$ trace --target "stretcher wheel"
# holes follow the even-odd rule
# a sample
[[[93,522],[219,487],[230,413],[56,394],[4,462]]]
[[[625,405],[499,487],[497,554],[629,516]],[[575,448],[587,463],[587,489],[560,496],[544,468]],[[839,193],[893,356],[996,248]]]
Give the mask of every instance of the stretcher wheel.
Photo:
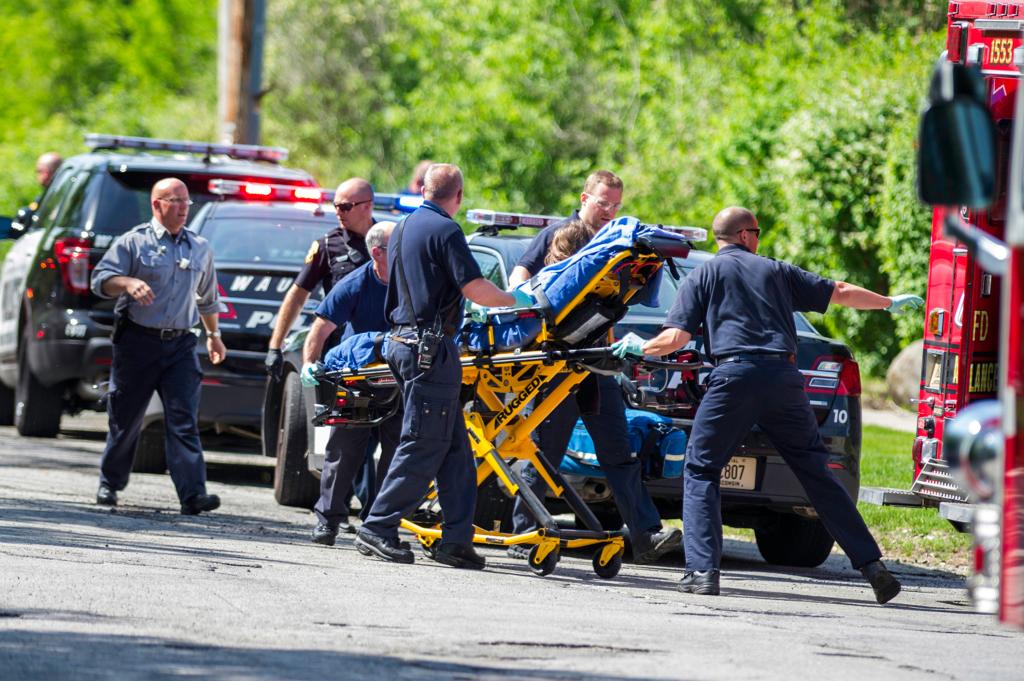
[[[600,548],[595,552],[592,563],[595,574],[600,578],[605,579],[612,579],[618,574],[622,566],[622,552],[617,552],[603,567],[600,563],[600,558],[603,550]]]
[[[440,541],[435,541],[429,544],[423,543],[421,540],[420,545],[422,553],[427,557],[431,559],[435,559]]]
[[[534,560],[540,548],[540,545],[534,545],[529,552],[528,564],[531,570],[536,574],[543,576],[551,574],[554,570],[559,559],[558,549],[551,551],[539,564]]]

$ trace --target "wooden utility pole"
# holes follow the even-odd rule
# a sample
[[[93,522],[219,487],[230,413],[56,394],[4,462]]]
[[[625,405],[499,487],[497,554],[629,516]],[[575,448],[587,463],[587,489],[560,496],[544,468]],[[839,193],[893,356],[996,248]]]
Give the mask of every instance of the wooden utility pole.
[[[220,126],[220,141],[227,143],[258,144],[260,136],[259,113],[259,99],[261,95],[261,86],[266,0],[219,0],[218,89],[219,93],[218,110]]]

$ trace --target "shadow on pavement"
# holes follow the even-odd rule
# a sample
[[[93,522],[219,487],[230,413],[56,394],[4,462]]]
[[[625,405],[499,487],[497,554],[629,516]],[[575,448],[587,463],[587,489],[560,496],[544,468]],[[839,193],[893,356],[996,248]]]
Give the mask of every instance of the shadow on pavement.
[[[543,679],[578,679],[584,681],[611,681],[620,677],[553,668],[551,660],[544,660],[534,668],[521,662],[509,662],[506,666],[447,662],[429,659],[405,659],[392,656],[308,649],[296,650],[228,647],[169,638],[8,629],[0,632],[0,657],[10,678],[58,680],[62,679],[175,680],[187,677],[216,681],[241,679],[267,681],[287,678],[296,681],[322,681],[326,679],[361,679],[372,678],[418,681],[432,679],[492,679],[529,681]],[[341,626],[357,628],[364,625],[353,623]],[[484,647],[481,658],[488,654]],[[638,681],[648,678],[636,676]]]

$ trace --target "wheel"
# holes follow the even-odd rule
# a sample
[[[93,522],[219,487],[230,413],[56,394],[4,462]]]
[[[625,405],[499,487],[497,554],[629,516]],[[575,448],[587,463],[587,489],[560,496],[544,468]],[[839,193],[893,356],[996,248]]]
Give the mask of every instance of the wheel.
[[[535,560],[541,545],[534,545],[530,550],[528,564],[531,570],[536,574],[543,576],[550,574],[554,571],[559,559],[559,554],[557,549],[551,551],[539,564]]]
[[[437,550],[440,544],[440,540],[436,540],[432,543],[428,545],[422,542],[422,539],[420,545],[422,552],[425,556],[431,559],[436,558]]]
[[[764,559],[769,563],[779,565],[805,567],[818,567],[828,558],[835,541],[819,520],[805,518],[789,513],[773,513],[774,517],[755,529],[755,536],[758,549]]]
[[[132,472],[163,474],[167,469],[165,451],[165,429],[163,423],[153,423],[141,431],[132,468]]]
[[[0,426],[9,426],[14,424],[15,398],[15,391],[7,386],[0,384]]]
[[[59,430],[63,406],[63,390],[61,386],[48,387],[39,382],[28,365],[27,356],[27,338],[24,338],[19,348],[18,357],[19,369],[14,398],[14,424],[21,435],[52,438],[56,436]]]
[[[319,481],[309,470],[307,464],[307,425],[305,421],[305,405],[298,374],[290,371],[284,379],[284,387],[274,477],[274,497],[280,505],[308,508],[312,508],[319,496]]]
[[[600,565],[600,558],[603,551],[603,546],[595,552],[592,562],[594,571],[597,576],[603,579],[612,579],[618,574],[622,566],[622,552],[617,552],[604,566]]]

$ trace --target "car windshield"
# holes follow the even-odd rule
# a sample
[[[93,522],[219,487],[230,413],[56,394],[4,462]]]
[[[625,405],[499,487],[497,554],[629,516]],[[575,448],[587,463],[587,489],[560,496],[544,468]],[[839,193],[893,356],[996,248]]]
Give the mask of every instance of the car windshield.
[[[336,220],[330,215],[326,220],[295,219],[286,221],[256,217],[234,218],[218,218],[205,221],[201,229],[202,236],[208,240],[218,261],[248,262],[266,264],[293,266],[303,261],[310,248],[310,244],[336,226]]]

